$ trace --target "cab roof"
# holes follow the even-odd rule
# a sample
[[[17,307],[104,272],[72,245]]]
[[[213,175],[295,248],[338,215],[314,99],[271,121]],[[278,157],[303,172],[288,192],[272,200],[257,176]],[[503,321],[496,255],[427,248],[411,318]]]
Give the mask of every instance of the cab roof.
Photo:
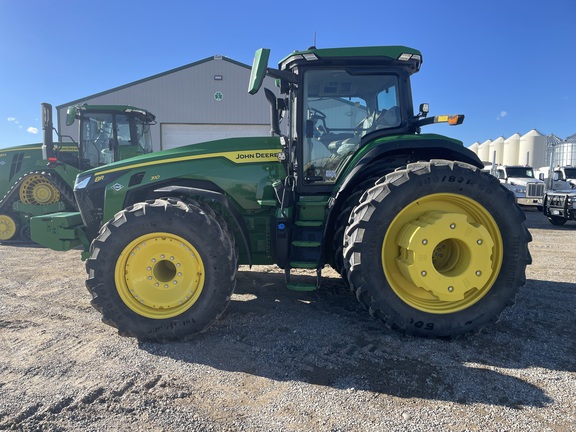
[[[422,55],[420,51],[406,46],[375,46],[371,47],[355,47],[333,48],[324,48],[320,49],[312,47],[304,51],[295,51],[283,59],[279,63],[279,69],[284,70],[291,69],[300,65],[310,65],[315,62],[327,64],[341,65],[365,65],[398,66],[408,69],[410,73],[414,73],[418,71],[422,62]]]

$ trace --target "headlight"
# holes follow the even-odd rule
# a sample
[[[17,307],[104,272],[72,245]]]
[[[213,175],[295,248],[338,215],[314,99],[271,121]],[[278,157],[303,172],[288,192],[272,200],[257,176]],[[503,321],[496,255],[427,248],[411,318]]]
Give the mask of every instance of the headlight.
[[[91,176],[88,176],[83,178],[77,177],[76,180],[74,187],[74,190],[79,190],[85,188],[89,182],[91,178]]]

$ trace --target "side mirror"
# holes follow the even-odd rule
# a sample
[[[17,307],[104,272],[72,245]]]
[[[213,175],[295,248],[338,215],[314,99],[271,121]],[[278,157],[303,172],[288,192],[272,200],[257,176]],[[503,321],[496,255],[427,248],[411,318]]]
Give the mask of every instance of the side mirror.
[[[427,117],[427,116],[429,112],[429,104],[427,103],[421,103],[419,107],[419,113],[418,117]]]
[[[74,122],[76,118],[76,116],[78,112],[78,108],[75,106],[69,106],[67,109],[66,126],[71,126]]]
[[[256,51],[252,66],[249,84],[248,92],[253,95],[257,93],[261,87],[263,82],[266,75],[270,53],[270,49],[262,48]]]

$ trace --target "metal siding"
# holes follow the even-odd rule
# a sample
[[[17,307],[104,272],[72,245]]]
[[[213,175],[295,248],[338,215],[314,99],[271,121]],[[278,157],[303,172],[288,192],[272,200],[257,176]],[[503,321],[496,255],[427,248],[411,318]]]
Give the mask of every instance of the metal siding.
[[[169,149],[189,144],[193,144],[227,138],[242,137],[270,136],[270,125],[252,125],[244,124],[240,125],[224,124],[161,124],[162,144],[162,150]]]
[[[177,123],[192,124],[196,123],[268,125],[270,108],[263,91],[253,96],[247,93],[250,72],[250,68],[223,58],[215,58],[204,62],[200,62],[186,68],[182,68],[160,75],[148,80],[142,80],[132,85],[127,85],[108,92],[75,101],[75,103],[102,104],[116,104],[131,105],[144,108],[156,115],[157,125],[152,127],[152,138],[155,151],[161,149],[161,133],[159,125],[164,123]],[[59,132],[64,135],[77,136],[77,123],[70,127],[65,126],[66,107],[61,106],[58,114]],[[274,83],[274,79],[267,77],[264,86],[274,90],[278,95],[278,90]],[[223,99],[218,101],[213,97],[217,91],[223,93]],[[214,75],[222,75],[223,80],[219,81],[214,80]]]

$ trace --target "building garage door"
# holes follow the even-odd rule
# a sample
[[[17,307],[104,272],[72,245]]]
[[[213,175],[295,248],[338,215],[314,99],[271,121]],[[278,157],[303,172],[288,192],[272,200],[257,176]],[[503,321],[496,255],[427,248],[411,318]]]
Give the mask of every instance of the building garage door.
[[[226,138],[258,136],[270,136],[270,125],[239,125],[221,124],[217,125],[213,124],[161,124],[161,145],[163,150],[179,147],[185,145]]]

